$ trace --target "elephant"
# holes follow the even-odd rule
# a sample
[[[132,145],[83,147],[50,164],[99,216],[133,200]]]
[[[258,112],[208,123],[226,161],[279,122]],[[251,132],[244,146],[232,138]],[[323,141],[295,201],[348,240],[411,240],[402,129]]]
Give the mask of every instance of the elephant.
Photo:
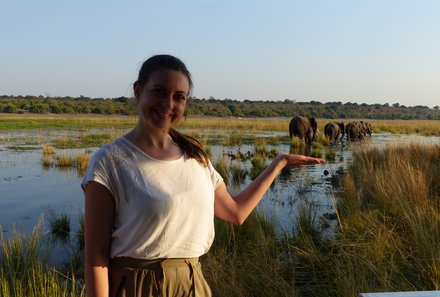
[[[331,123],[327,123],[324,128],[324,135],[328,137],[329,137],[330,141],[333,141],[336,145],[339,135],[341,135],[340,139],[342,140],[344,136],[345,132],[345,127],[343,122],[333,122]]]
[[[367,122],[366,121],[367,128],[366,133],[370,136],[372,135],[372,131],[373,132],[371,123]]]
[[[346,125],[346,134],[347,140],[356,140],[363,139],[364,136],[363,136],[362,132],[363,128],[361,123],[359,122],[351,122]]]
[[[311,118],[303,116],[296,116],[290,121],[289,128],[289,134],[291,139],[293,137],[291,136],[296,136],[300,138],[301,139],[305,139],[306,142],[310,145],[315,138],[315,136],[317,129],[317,125],[318,127],[317,121],[313,117]]]
[[[358,122],[361,124],[361,132],[364,137],[368,134],[370,137],[372,133],[372,128],[370,123],[363,121]]]

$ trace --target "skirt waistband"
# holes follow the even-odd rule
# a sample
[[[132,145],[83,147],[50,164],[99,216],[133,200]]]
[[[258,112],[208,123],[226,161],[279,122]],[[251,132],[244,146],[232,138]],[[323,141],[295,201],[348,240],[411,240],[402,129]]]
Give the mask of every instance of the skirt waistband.
[[[139,259],[128,257],[117,257],[110,259],[111,265],[121,268],[138,268],[142,269],[146,268],[149,269],[172,267],[182,267],[190,265],[196,265],[200,262],[198,257],[194,258],[169,258],[149,260],[143,259]]]

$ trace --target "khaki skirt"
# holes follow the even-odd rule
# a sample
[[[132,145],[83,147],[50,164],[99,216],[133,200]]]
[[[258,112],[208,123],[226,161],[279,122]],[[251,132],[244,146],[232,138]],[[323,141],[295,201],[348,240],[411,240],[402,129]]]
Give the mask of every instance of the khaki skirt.
[[[145,260],[125,257],[119,257],[111,260],[110,267],[110,296],[115,297],[141,297],[158,296],[165,297],[174,296],[178,297],[191,296],[199,297],[211,296],[211,291],[202,273],[201,265],[197,258]]]

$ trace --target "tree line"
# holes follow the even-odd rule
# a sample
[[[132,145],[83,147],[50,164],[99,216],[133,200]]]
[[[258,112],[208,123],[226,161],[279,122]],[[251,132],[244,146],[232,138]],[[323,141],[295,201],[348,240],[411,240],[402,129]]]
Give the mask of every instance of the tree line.
[[[419,119],[425,119],[440,120],[440,109],[438,105],[432,108],[423,105],[407,106],[398,103],[390,104],[378,104],[330,102],[322,103],[318,101],[300,102],[287,99],[280,101],[257,101],[247,100],[241,101],[230,99],[217,99],[212,97],[208,99],[193,97],[189,99],[188,116],[245,117],[291,117],[295,115],[305,115],[316,118],[341,119],[363,118],[368,119],[402,119],[406,120]],[[12,96],[2,95],[0,99],[0,112],[6,113],[63,114],[91,114],[118,115],[132,115],[137,114],[133,98],[123,97],[112,98],[66,97],[22,96]]]

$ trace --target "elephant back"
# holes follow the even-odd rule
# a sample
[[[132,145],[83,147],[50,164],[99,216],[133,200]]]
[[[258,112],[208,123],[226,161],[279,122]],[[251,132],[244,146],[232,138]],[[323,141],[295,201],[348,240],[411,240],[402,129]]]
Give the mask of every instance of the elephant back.
[[[342,134],[343,136],[344,132],[344,125],[343,123],[339,123],[329,122],[331,123],[327,123],[324,127],[324,135],[328,137],[331,140],[336,142],[339,135]]]
[[[327,123],[324,127],[324,135],[330,137],[331,139],[334,135],[339,133],[339,126],[334,123]]]
[[[354,140],[354,139],[358,139],[360,138],[361,130],[361,124],[358,122],[351,122],[346,125],[346,131],[347,139]]]
[[[303,116],[296,116],[290,121],[289,128],[289,133],[290,137],[296,136],[300,138],[301,139],[305,139],[308,143],[312,143],[311,142],[315,136],[315,135],[317,128],[317,123],[315,119],[314,118],[310,118]]]

